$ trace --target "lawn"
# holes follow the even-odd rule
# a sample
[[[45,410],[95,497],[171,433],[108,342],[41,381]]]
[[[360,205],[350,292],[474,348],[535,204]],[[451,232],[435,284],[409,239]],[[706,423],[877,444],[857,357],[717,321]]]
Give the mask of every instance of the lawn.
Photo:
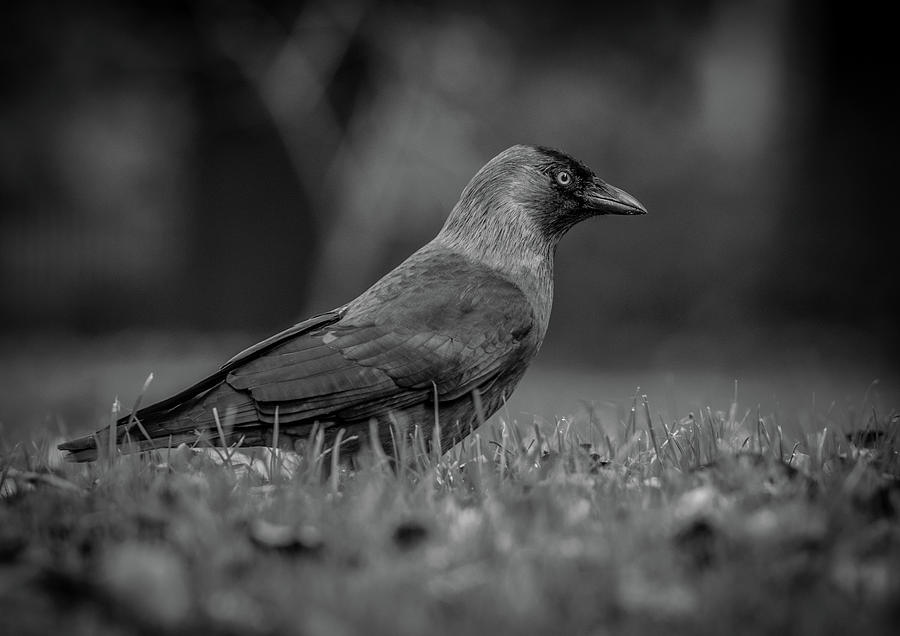
[[[21,378],[18,420],[41,419],[25,428],[6,420],[0,471],[0,625],[4,634],[220,633],[225,634],[448,634],[893,633],[900,618],[900,428],[890,387],[811,378],[803,390],[784,372],[737,384],[720,373],[647,373],[638,392],[641,372],[591,375],[535,370],[515,402],[442,458],[426,450],[423,431],[414,431],[396,464],[375,447],[366,450],[352,471],[312,439],[301,456],[238,448],[218,452],[207,447],[210,439],[147,456],[117,455],[91,465],[62,464],[53,450],[60,424],[38,405],[55,403],[78,433],[99,423],[112,398],[83,389],[93,407],[78,405],[72,368],[35,365],[34,374],[53,379],[56,393],[30,394]],[[146,357],[131,366],[115,366],[128,356],[111,345],[66,360],[100,360],[86,372],[100,393],[126,380],[135,386],[119,390],[128,404],[140,389]],[[171,348],[192,375],[208,364],[208,351]]]

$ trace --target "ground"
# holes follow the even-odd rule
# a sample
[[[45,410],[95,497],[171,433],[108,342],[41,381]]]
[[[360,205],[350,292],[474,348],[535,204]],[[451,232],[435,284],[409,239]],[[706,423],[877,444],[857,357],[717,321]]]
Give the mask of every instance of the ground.
[[[900,439],[896,395],[886,383],[859,382],[844,369],[840,377],[805,375],[807,385],[784,369],[737,382],[718,371],[590,373],[534,370],[517,401],[442,458],[428,452],[416,431],[397,465],[372,447],[351,471],[312,441],[303,457],[240,448],[222,452],[207,448],[207,440],[150,456],[116,455],[87,466],[61,463],[53,448],[61,424],[48,405],[77,433],[101,423],[112,399],[103,393],[128,380],[134,387],[115,389],[128,404],[140,391],[149,359],[110,344],[61,357],[54,367],[34,353],[17,361],[19,410],[6,405],[0,475],[0,609],[5,633],[439,634],[480,633],[646,634],[653,633],[892,633],[900,615]],[[167,347],[185,375],[199,374],[212,359],[205,348]],[[167,361],[158,376],[175,368]]]

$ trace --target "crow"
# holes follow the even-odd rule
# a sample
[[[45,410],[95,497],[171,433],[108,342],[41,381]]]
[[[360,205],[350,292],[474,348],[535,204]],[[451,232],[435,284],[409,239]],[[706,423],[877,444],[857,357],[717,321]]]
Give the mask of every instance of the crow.
[[[443,452],[495,412],[510,395],[540,348],[548,327],[553,295],[553,260],[558,241],[574,224],[598,214],[639,215],[647,212],[636,198],[598,178],[584,163],[551,148],[516,145],[493,157],[469,182],[437,236],[348,304],[305,320],[239,353],[213,374],[173,396],[118,420],[115,439],[127,449],[144,450],[194,442],[205,431],[212,442],[270,447],[276,427],[279,447],[296,449],[310,438],[311,430],[322,436],[325,449],[342,439],[341,454],[353,452],[375,431],[383,448],[393,449],[391,427],[401,425],[411,432],[418,425]],[[109,434],[103,431],[58,445],[71,461],[92,461],[98,457],[98,440]],[[218,429],[213,408],[228,428]]]

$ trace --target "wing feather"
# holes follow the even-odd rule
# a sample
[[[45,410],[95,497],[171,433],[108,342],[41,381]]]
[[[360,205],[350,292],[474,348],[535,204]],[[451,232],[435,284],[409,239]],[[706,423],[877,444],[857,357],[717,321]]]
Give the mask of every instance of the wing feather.
[[[278,412],[292,419],[332,416],[352,419],[381,415],[386,408],[403,408],[432,400],[435,385],[439,401],[453,400],[476,388],[489,388],[503,370],[531,354],[521,342],[533,326],[533,311],[518,287],[487,270],[471,266],[463,277],[457,267],[448,269],[454,276],[438,275],[434,285],[396,285],[399,295],[373,305],[374,309],[354,312],[352,303],[343,319],[316,330],[306,331],[274,347],[265,355],[237,367],[228,374],[228,382],[234,389],[249,391],[264,413],[273,410],[275,405],[285,406]],[[428,277],[413,272],[419,281]]]
[[[424,254],[417,261],[415,255],[346,307],[312,318],[261,342],[233,357],[217,372],[171,398],[142,409],[136,414],[145,422],[153,423],[161,434],[213,426],[211,409],[218,406],[220,415],[232,405],[235,424],[259,437],[259,425],[273,422],[276,409],[281,422],[288,424],[350,422],[383,417],[389,412],[433,406],[436,388],[438,403],[451,403],[476,388],[485,394],[503,378],[502,387],[513,386],[542,339],[542,330],[534,330],[534,309],[519,288],[495,272],[454,253]],[[66,447],[78,451],[93,445],[91,441],[77,440]]]

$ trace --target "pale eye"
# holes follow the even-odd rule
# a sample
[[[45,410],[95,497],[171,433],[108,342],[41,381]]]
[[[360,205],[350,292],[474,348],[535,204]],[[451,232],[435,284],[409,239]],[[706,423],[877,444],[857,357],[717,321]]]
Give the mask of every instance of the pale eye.
[[[557,183],[563,186],[569,185],[572,181],[572,177],[570,173],[566,170],[562,170],[556,174],[556,179]]]

